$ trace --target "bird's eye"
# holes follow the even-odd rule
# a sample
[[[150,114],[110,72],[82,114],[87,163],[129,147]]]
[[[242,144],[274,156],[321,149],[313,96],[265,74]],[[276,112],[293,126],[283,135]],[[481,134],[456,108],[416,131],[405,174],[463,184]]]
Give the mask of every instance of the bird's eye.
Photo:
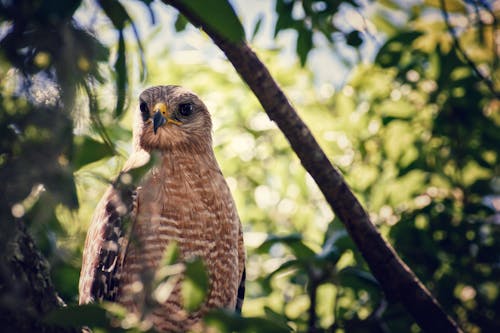
[[[141,102],[140,105],[140,109],[143,121],[144,121],[148,120],[150,116],[149,109],[146,102]]]
[[[141,102],[140,105],[140,109],[142,113],[149,113],[149,110],[146,102]]]
[[[179,112],[182,116],[186,117],[191,115],[193,112],[193,105],[190,103],[184,103],[179,105]]]

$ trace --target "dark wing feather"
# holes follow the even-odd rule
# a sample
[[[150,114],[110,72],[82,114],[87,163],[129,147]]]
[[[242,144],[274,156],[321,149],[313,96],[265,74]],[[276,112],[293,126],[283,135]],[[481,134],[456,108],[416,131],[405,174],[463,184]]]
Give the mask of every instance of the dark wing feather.
[[[241,313],[242,308],[245,294],[246,271],[245,266],[245,255],[243,235],[241,224],[239,223],[238,246],[238,260],[239,258],[238,266],[238,270],[241,276],[240,283],[238,288],[237,295],[235,310],[237,313]]]
[[[97,206],[85,241],[79,285],[79,303],[84,304],[99,300],[115,300],[119,287],[121,269],[127,246],[129,233],[137,211],[137,188],[121,184],[121,175],[128,173],[135,169],[145,167],[150,160],[150,154],[140,148],[132,154],[126,162],[117,180],[110,186]]]
[[[246,270],[247,269],[244,269],[243,272],[241,280],[238,288],[237,299],[235,310],[237,313],[241,314],[245,293]]]
[[[125,189],[120,189],[115,184],[108,189],[96,208],[91,225],[88,231],[83,254],[82,267],[79,286],[79,303],[83,304],[96,301],[105,300],[112,301],[116,299],[119,287],[120,271],[126,248],[126,222],[131,219],[136,201],[132,191]]]

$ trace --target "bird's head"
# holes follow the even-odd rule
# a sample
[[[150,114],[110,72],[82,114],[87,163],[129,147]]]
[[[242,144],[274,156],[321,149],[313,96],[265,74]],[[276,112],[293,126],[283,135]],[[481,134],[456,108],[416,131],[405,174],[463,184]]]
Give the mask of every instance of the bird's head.
[[[205,105],[195,94],[180,86],[169,85],[167,86],[157,86],[149,88],[142,92],[139,98],[140,125],[138,129],[139,133],[139,143],[142,148],[149,151],[156,149],[161,150],[169,150],[175,147],[187,150],[197,150],[211,148],[211,119],[208,111]]]

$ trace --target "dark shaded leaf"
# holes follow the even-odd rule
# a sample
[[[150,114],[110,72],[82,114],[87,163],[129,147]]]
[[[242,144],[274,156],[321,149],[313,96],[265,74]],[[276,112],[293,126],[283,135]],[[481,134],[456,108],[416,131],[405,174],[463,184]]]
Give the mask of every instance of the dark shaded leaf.
[[[77,170],[86,165],[90,163],[95,162],[103,158],[113,156],[113,151],[109,149],[108,145],[101,142],[95,140],[87,136],[81,137],[75,137],[75,146],[74,150],[75,152],[72,161],[73,166],[75,170]]]
[[[264,20],[264,15],[260,15],[254,27],[250,40],[253,41],[260,30],[262,24]]]
[[[343,253],[348,249],[353,247],[352,241],[348,234],[346,230],[338,230],[329,237],[325,241],[322,252],[317,255],[317,259],[326,260],[334,264],[338,261]]]
[[[64,307],[58,309],[49,313],[44,319],[46,323],[62,327],[73,328],[78,328],[83,326],[96,327],[104,327],[108,326],[108,321],[105,310],[96,304],[86,304],[88,305],[76,306],[76,305]]]
[[[121,3],[117,0],[99,0],[99,4],[105,13],[108,18],[112,21],[113,26],[119,30],[123,30],[127,21],[130,21],[130,18],[126,10]]]
[[[277,34],[282,30],[294,27],[296,23],[292,16],[293,5],[294,5],[293,1],[285,2],[287,1],[277,0],[275,9],[278,17],[275,27],[274,34],[274,38],[276,38]]]
[[[275,311],[269,307],[265,305],[264,310],[265,314],[267,319],[268,319],[280,325],[289,329],[290,329],[287,323],[288,322],[288,318],[283,314],[283,315]]]
[[[174,25],[176,32],[179,32],[184,31],[188,23],[188,21],[185,17],[185,16],[180,13],[178,13],[176,20],[174,24]]]
[[[245,35],[243,27],[232,6],[227,0],[214,0],[210,1],[200,0],[189,0],[182,3],[185,6],[212,29],[226,38],[230,41],[236,43],[241,42],[245,40]]]
[[[35,16],[43,22],[66,19],[72,17],[74,13],[81,3],[81,0],[70,0],[61,2],[57,0],[47,0],[43,1],[40,1],[39,5],[36,11]]]
[[[313,35],[312,31],[307,29],[303,27],[303,28],[299,29],[298,31],[298,35],[296,49],[297,54],[298,54],[301,65],[302,66],[304,66],[306,62],[307,58],[308,55],[313,46]]]
[[[281,236],[271,235],[261,244],[257,250],[258,252],[263,253],[268,252],[272,245],[279,243],[283,244],[290,248],[295,256],[300,259],[303,258],[310,258],[315,256],[315,252],[309,247],[303,243],[301,234],[289,234],[291,235]]]
[[[338,272],[338,277],[342,286],[351,288],[357,291],[360,290],[365,290],[369,292],[373,297],[379,297],[381,290],[378,282],[369,271],[366,271],[356,267],[348,266]]]
[[[408,32],[403,32],[390,39],[382,46],[377,55],[374,62],[383,67],[397,66],[402,56],[403,52],[407,52],[411,50],[411,45],[415,39],[422,35],[422,32],[412,31],[406,31]]]
[[[205,323],[210,326],[215,328],[220,332],[227,332],[227,333],[236,331],[239,332],[271,332],[276,333],[289,332],[292,330],[281,322],[275,322],[277,321],[256,317],[242,317],[236,313],[225,310],[217,310],[211,312],[205,316]]]
[[[120,30],[118,43],[117,58],[114,67],[116,75],[116,88],[117,98],[115,110],[115,116],[120,117],[124,110],[128,77],[126,65],[126,55],[125,40],[124,35],[122,30]]]

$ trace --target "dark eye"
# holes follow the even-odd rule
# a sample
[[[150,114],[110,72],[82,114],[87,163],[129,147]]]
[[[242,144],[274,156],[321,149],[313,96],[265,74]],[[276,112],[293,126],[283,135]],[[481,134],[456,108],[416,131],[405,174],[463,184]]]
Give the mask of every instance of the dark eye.
[[[143,120],[144,121],[145,121],[150,118],[149,109],[146,102],[141,102],[140,105],[140,109]]]
[[[140,109],[142,113],[149,113],[149,110],[146,102],[141,102],[140,105]]]
[[[182,116],[186,117],[191,115],[193,112],[193,105],[190,103],[184,103],[179,105],[179,112]]]

